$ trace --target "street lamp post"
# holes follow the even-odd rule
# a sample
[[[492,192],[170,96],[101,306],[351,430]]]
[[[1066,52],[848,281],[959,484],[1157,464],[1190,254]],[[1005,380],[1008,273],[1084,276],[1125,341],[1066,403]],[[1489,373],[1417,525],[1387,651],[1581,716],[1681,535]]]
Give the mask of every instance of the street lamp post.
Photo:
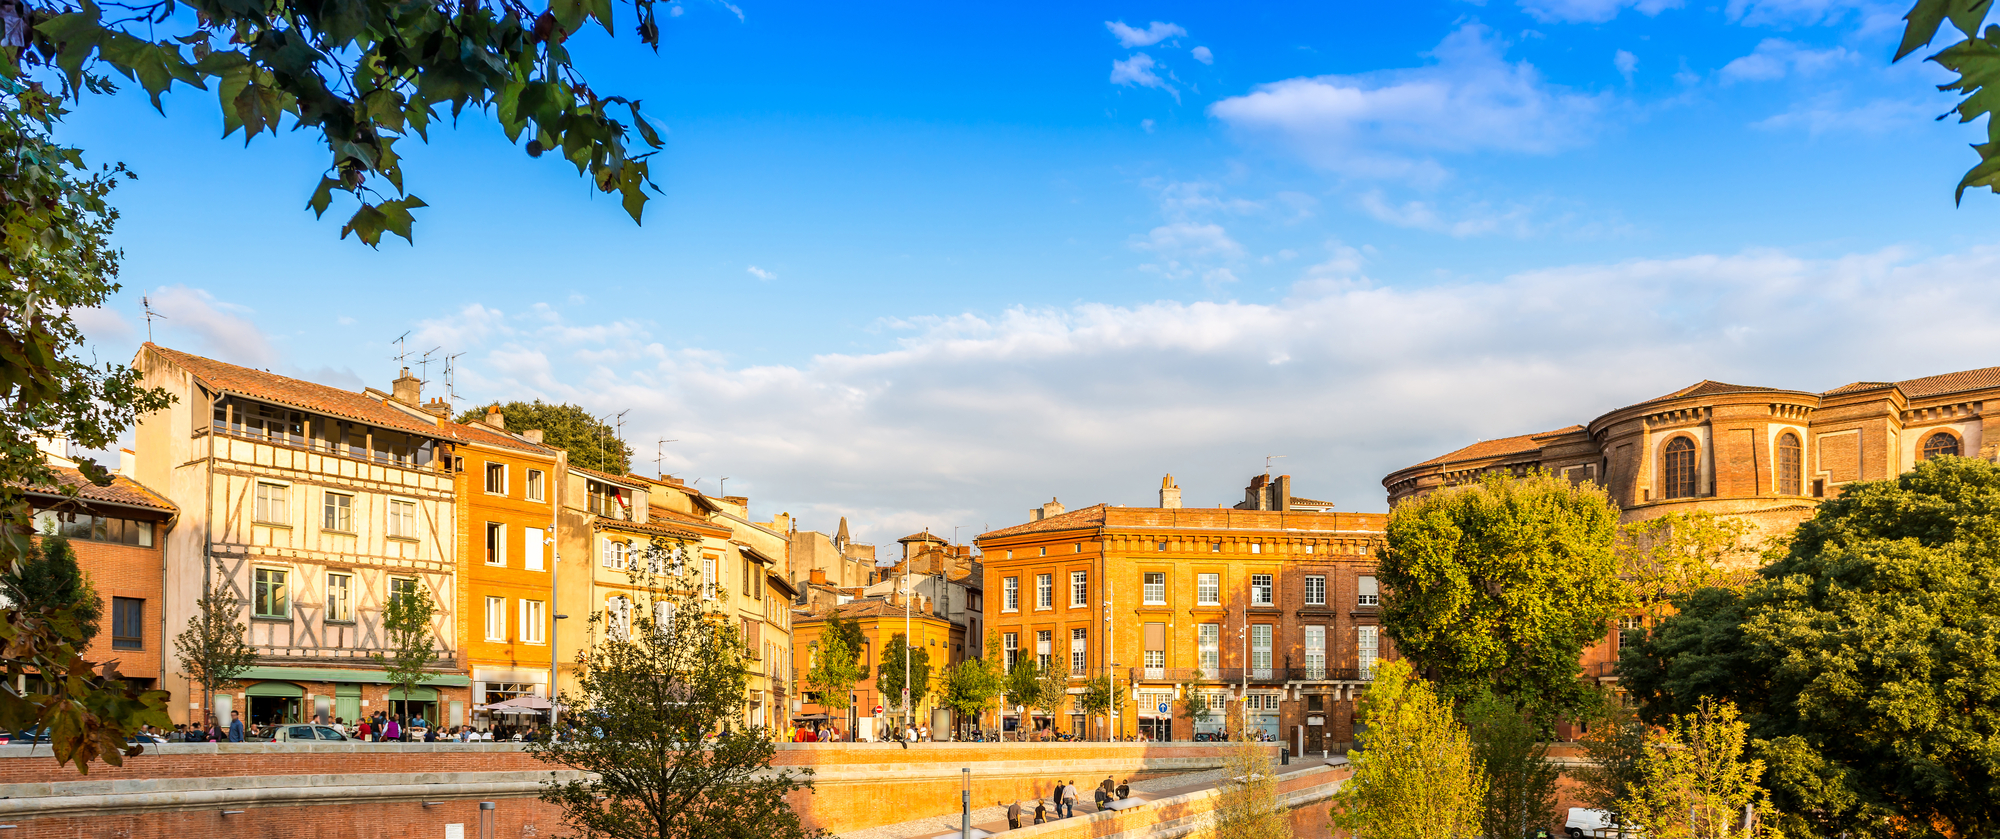
[[[1249,723],[1247,686],[1250,669],[1250,663],[1248,643],[1249,635],[1249,616],[1246,610],[1243,625],[1239,631],[1239,635],[1242,640],[1243,667],[1239,693],[1239,704],[1242,710],[1242,734],[1247,740]]]
[[[970,806],[970,797],[971,787],[970,768],[962,768],[962,816],[961,835],[962,839],[971,839]]]

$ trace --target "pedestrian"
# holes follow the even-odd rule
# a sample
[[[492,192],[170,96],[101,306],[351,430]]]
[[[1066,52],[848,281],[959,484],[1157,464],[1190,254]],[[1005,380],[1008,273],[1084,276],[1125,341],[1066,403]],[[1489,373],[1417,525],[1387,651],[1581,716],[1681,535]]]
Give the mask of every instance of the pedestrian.
[[[231,715],[231,720],[228,732],[228,738],[229,742],[244,742],[245,730],[238,711],[232,710]]]
[[[395,715],[390,715],[388,719],[385,735],[385,740],[392,742],[399,741],[402,735],[399,717]]]
[[[1094,789],[1094,803],[1098,811],[1103,811],[1110,802],[1112,793],[1115,788],[1111,778],[1107,777]]]
[[[1064,782],[1058,781],[1052,789],[1049,798],[1050,802],[1055,813],[1055,818],[1062,818]]]
[[[1075,808],[1079,795],[1078,788],[1074,781],[1065,781],[1063,805],[1067,818],[1076,817]]]
[[[1047,821],[1047,810],[1045,801],[1038,799],[1036,803],[1034,818],[1034,824],[1038,825],[1043,824]]]
[[[1018,800],[1009,803],[1005,802],[997,802],[1006,804],[1006,810],[1010,830],[1017,830],[1022,828],[1021,821],[1023,809]]]
[[[1117,798],[1121,801],[1130,797],[1130,781],[1127,779],[1116,787]]]

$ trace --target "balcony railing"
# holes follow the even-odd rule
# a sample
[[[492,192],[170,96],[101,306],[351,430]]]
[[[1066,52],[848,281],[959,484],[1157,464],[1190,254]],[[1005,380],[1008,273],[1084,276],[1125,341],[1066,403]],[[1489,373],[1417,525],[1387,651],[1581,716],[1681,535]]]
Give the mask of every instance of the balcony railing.
[[[1357,668],[1304,667],[1287,669],[1286,681],[1358,681],[1362,680]]]
[[[1197,672],[1202,674],[1201,681],[1216,681],[1214,674],[1190,668],[1130,668],[1129,679],[1133,682],[1162,682],[1183,683],[1195,681]]]

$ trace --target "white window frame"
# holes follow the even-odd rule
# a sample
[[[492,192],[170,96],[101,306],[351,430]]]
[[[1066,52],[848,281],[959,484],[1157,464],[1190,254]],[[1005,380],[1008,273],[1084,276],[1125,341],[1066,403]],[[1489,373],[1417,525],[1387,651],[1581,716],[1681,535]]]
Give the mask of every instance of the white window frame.
[[[354,623],[353,574],[345,572],[328,572],[326,586],[326,611],[324,620],[341,623]],[[335,580],[341,581],[337,586]]]
[[[1197,605],[1220,605],[1220,573],[1198,573],[1197,578]]]
[[[546,500],[545,491],[546,480],[544,471],[537,469],[527,469],[526,474],[525,499],[534,502],[542,502]]]
[[[289,484],[271,481],[260,480],[255,482],[253,502],[253,522],[264,524],[289,525]]]
[[[524,570],[535,571],[545,571],[548,548],[546,530],[542,528],[523,528],[524,552]]]
[[[1271,675],[1273,648],[1273,626],[1269,624],[1252,624],[1250,628],[1250,666],[1252,670],[1251,678],[1268,679]]]
[[[507,611],[505,597],[495,596],[485,596],[485,640],[492,642],[503,642],[507,640],[506,628]]]
[[[1080,675],[1087,672],[1088,664],[1088,629],[1083,627],[1073,627],[1071,631],[1070,665],[1072,675]]]
[[[483,482],[487,494],[503,496],[508,495],[508,465],[502,462],[484,461]],[[494,489],[494,477],[496,470],[499,478],[498,489]]]
[[[1374,575],[1359,575],[1357,579],[1357,606],[1379,606],[1379,589]]]
[[[1072,571],[1070,575],[1071,598],[1070,603],[1072,607],[1088,607],[1089,600],[1088,571]]]
[[[1356,626],[1358,674],[1363,681],[1372,680],[1372,671],[1379,655],[1379,627],[1375,626]]]
[[[1166,572],[1142,572],[1142,605],[1167,605],[1166,585]]]
[[[1038,574],[1036,578],[1037,590],[1037,609],[1051,609],[1053,600],[1053,574]]]
[[[546,608],[544,601],[528,600],[522,599],[520,605],[521,643],[539,645],[545,644]]]
[[[1036,630],[1037,656],[1037,667],[1044,669],[1048,668],[1052,662],[1052,630]]]
[[[323,491],[321,529],[325,531],[341,533],[356,533],[354,509],[356,497],[353,493],[328,490]],[[335,504],[335,499],[343,499],[346,503],[344,507]],[[336,521],[328,522],[329,514],[337,512],[341,514],[332,516]]]
[[[415,500],[391,497],[386,502],[386,525],[387,535],[392,538],[415,539],[419,538],[417,531],[418,519],[418,506]]]
[[[717,595],[717,561],[715,557],[706,556],[702,557],[702,586],[701,593],[702,599],[715,599]]]
[[[1205,678],[1217,678],[1220,667],[1220,635],[1221,625],[1214,623],[1197,624],[1198,667]]]
[[[601,566],[617,570],[623,570],[628,567],[630,548],[628,543],[605,536],[601,536]]]
[[[630,636],[630,610],[631,600],[623,595],[614,595],[606,600],[606,630],[608,635],[615,640],[627,640]]]
[[[1307,670],[1307,679],[1317,680],[1326,678],[1325,672],[1326,664],[1326,625],[1308,625],[1304,628],[1304,663]]]
[[[486,537],[491,544],[490,556],[486,559],[485,564],[497,567],[506,567],[508,563],[507,550],[507,527],[505,523],[495,522],[486,522]]]
[[[1008,632],[1002,634],[1003,646],[1003,670],[1010,673],[1019,653],[1019,640],[1018,633]]]
[[[1274,575],[1268,574],[1252,574],[1250,581],[1250,606],[1264,606],[1273,605],[1274,597]]]
[[[1010,612],[1016,612],[1019,608],[1019,577],[1008,577],[1003,579],[1003,611]]]
[[[1307,575],[1304,579],[1304,605],[1311,606],[1327,606],[1326,593],[1326,577],[1322,575]]]

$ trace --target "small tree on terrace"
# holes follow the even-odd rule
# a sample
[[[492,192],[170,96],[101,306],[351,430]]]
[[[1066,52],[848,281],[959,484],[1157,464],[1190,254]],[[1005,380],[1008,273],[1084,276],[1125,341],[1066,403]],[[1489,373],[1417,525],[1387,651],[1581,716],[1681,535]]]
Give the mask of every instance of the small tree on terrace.
[[[1040,680],[1034,660],[1026,656],[1022,656],[1003,677],[1003,700],[1009,708],[1039,708],[1040,694]],[[1018,735],[1024,739],[1033,726],[1025,716],[1018,721],[1019,726]]]
[[[886,703],[900,707],[903,689],[907,686],[909,693],[908,713],[912,715],[912,725],[916,711],[927,697],[931,676],[930,656],[926,647],[909,645],[903,634],[897,632],[883,649],[877,674],[876,684]],[[905,680],[906,664],[906,650],[908,654],[907,665],[907,685]]]
[[[792,791],[811,788],[811,770],[772,770],[776,746],[764,732],[740,725],[747,682],[744,642],[714,601],[698,598],[694,578],[671,572],[653,576],[635,561],[630,572],[635,596],[590,616],[592,644],[577,654],[578,687],[559,700],[572,711],[560,736],[533,741],[528,747],[540,760],[584,773],[573,781],[545,781],[541,798],[561,809],[569,829],[591,839],[814,839],[824,832],[807,829],[785,799]],[[649,550],[665,552],[658,542]]]
[[[1635,823],[1644,826],[1646,835],[1660,839],[1749,839],[1758,835],[1742,822],[1747,807],[1761,803],[1768,810],[1767,796],[1758,785],[1764,771],[1764,762],[1746,757],[1747,728],[1731,704],[1701,699],[1695,713],[1677,717],[1670,729],[1649,733],[1638,765],[1641,781],[1618,808]]]
[[[1267,747],[1244,742],[1235,745],[1226,757],[1225,772],[1215,810],[1215,839],[1292,839],[1290,813],[1283,806],[1277,790],[1277,773]]]
[[[186,628],[175,639],[176,656],[181,668],[203,691],[203,709],[212,709],[214,694],[255,663],[256,650],[244,640],[248,630],[241,618],[242,603],[222,574],[212,575],[209,589],[195,602],[195,610]]]
[[[75,623],[78,646],[87,645],[99,632],[104,604],[80,567],[74,548],[66,537],[52,533],[42,536],[39,556],[25,559],[17,564],[11,572],[0,575],[0,590],[11,602],[32,609],[66,610]]]
[[[1108,716],[1114,712],[1122,709],[1122,699],[1114,681],[1108,676],[1100,675],[1086,681],[1076,701],[1077,710],[1085,716],[1088,735],[1091,718]],[[1114,737],[1117,732],[1110,732]]]
[[[1060,664],[1052,661],[1049,666],[1040,668],[1037,673],[1036,698],[1035,707],[1045,716],[1050,717],[1052,729],[1056,727],[1055,719],[1068,703],[1070,675],[1068,669]]]
[[[1204,690],[1204,674],[1199,670],[1195,670],[1190,680],[1179,685],[1183,698],[1180,704],[1182,715],[1188,719],[1191,729],[1198,723],[1206,722],[1212,718],[1217,710],[1211,706],[1208,693]]]
[[[811,667],[806,676],[806,688],[820,696],[817,704],[831,711],[845,711],[849,706],[853,687],[866,673],[859,661],[863,636],[857,620],[842,617],[837,608],[829,615],[815,644]]]
[[[1377,663],[1374,680],[1363,700],[1361,713],[1369,728],[1358,737],[1361,750],[1350,752],[1354,775],[1336,795],[1331,817],[1335,826],[1366,839],[1461,839],[1479,834],[1486,782],[1475,761],[1470,740],[1453,716],[1452,709],[1401,660]]]
[[[388,642],[383,653],[370,654],[371,659],[385,670],[385,677],[398,689],[391,699],[401,699],[406,720],[411,713],[409,701],[418,683],[423,680],[426,668],[436,660],[438,651],[432,640],[431,624],[438,608],[420,581],[411,581],[407,588],[392,592],[387,606],[383,611],[383,627]]]
[[[1484,696],[1468,704],[1464,710],[1475,761],[1488,783],[1481,821],[1484,837],[1525,837],[1534,835],[1536,830],[1549,828],[1558,821],[1557,790],[1561,771],[1547,758],[1547,747],[1538,739],[1538,727],[1526,717],[1516,703],[1504,697]]]

